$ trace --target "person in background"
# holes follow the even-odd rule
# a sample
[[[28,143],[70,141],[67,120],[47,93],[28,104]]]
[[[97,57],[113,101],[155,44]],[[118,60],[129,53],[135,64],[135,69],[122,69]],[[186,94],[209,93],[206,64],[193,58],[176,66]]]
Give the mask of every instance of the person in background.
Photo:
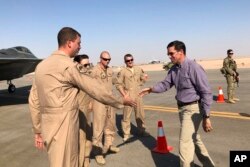
[[[95,79],[81,73],[80,72],[81,65],[75,65],[71,58],[72,58],[78,53],[81,48],[81,37],[80,33],[70,27],[64,27],[59,32],[57,37],[58,41],[58,50],[52,53],[52,55],[40,62],[36,68],[33,82],[29,97],[29,106],[33,127],[33,131],[35,135],[35,147],[42,150],[46,146],[50,167],[78,167],[78,145],[79,141],[78,137],[79,131],[79,121],[78,102],[77,97],[80,89],[93,98],[105,104],[118,108],[122,108],[123,104],[128,105],[136,105],[136,103],[127,96],[122,99],[117,99],[112,92],[106,89]]]
[[[103,155],[104,155],[109,151],[115,153],[119,152],[119,148],[113,145],[113,143],[116,131],[116,121],[114,108],[108,105],[106,105],[95,100],[93,102],[93,142],[92,140],[93,146],[93,152],[95,156],[96,162],[100,165],[104,165],[106,162]],[[93,67],[91,75],[94,78],[100,81],[101,84],[106,86],[106,89],[108,89],[112,92],[113,81],[112,76],[113,78],[113,73],[112,69],[108,66],[111,60],[111,57],[108,51],[103,51],[100,55],[100,61],[97,65]],[[104,144],[102,144],[103,138],[104,135]]]
[[[210,109],[212,102],[212,94],[211,89],[208,82],[206,74],[203,68],[195,62],[191,60],[186,57],[186,47],[184,43],[180,41],[173,41],[168,44],[167,49],[167,54],[171,60],[174,64],[169,71],[165,79],[159,82],[153,86],[148,88],[143,89],[140,93],[140,97],[150,93],[161,93],[167,91],[172,87],[175,86],[177,92],[176,97],[179,114],[180,126],[179,148],[180,160],[180,167],[194,167],[194,154],[196,154],[203,166],[210,167],[214,167],[214,163],[209,155],[207,150],[200,137],[198,130],[201,123],[205,132],[210,132],[213,128],[210,119]]]
[[[225,70],[225,76],[227,83],[227,87],[228,103],[230,103],[234,104],[235,102],[241,100],[235,97],[236,80],[238,76],[237,67],[236,61],[232,58],[233,54],[234,54],[232,49],[228,49],[227,52],[227,56],[224,60],[223,63],[223,67]]]
[[[91,123],[92,115],[92,99],[89,95],[82,91],[80,91],[78,96],[79,106],[79,167],[89,167],[90,163],[90,155],[92,147],[92,128]],[[89,60],[89,56],[85,54],[81,54],[83,55],[78,55],[74,57],[74,62],[76,62],[82,65],[82,70],[81,68],[80,72],[86,75],[88,75],[91,73],[91,69]]]
[[[144,137],[150,136],[148,135],[150,134],[146,131],[145,120],[145,114],[143,106],[143,102],[142,98],[138,96],[138,94],[143,84],[147,79],[147,76],[141,68],[137,66],[134,66],[134,59],[132,55],[127,53],[124,57],[124,61],[127,67],[120,70],[122,71],[118,72],[117,77],[115,83],[117,90],[122,94],[120,95],[124,96],[128,93],[130,97],[136,101],[137,102],[137,106],[136,107],[126,106],[124,107],[123,114],[122,125],[123,135],[123,140],[124,142],[128,140],[130,136],[131,127],[130,123],[131,123],[130,119],[132,111],[134,110],[135,112],[135,117],[137,125],[138,131],[138,135]]]

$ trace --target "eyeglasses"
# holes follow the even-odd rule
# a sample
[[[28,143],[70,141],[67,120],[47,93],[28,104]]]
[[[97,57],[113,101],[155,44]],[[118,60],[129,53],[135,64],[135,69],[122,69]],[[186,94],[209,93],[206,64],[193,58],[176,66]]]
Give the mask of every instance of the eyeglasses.
[[[87,68],[85,67],[90,67],[90,63],[86,63],[88,64],[83,64],[84,67]]]
[[[103,59],[105,61],[111,61],[111,58],[105,58],[101,57],[101,59]]]
[[[131,62],[135,59],[128,59],[130,60],[125,60],[125,62]]]
[[[168,56],[173,56],[178,52],[170,52],[169,51]]]

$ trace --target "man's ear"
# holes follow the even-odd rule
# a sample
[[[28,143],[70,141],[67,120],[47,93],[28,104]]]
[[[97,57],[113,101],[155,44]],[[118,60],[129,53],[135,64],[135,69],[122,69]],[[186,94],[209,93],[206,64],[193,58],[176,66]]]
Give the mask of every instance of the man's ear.
[[[67,47],[70,48],[72,47],[72,41],[68,40],[70,41],[67,41]]]
[[[182,52],[180,53],[184,54],[184,52],[182,48],[179,52]]]

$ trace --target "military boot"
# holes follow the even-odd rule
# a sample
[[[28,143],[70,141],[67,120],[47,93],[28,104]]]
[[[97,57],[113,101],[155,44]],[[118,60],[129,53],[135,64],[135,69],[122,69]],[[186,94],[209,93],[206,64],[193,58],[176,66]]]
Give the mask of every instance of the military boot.
[[[229,98],[228,103],[235,104],[236,102],[234,100],[230,99]]]
[[[130,135],[125,134],[123,140],[125,143],[130,137]]]
[[[235,104],[235,100],[234,102],[232,92],[229,92],[228,95],[228,103]]]
[[[95,156],[95,159],[98,165],[105,165],[106,162],[103,156],[104,155],[99,155]]]
[[[121,150],[117,147],[112,145],[109,147],[109,151],[113,153],[117,153]]]
[[[233,101],[240,101],[240,99],[235,97],[234,96]]]
[[[104,146],[103,150],[103,154],[107,154],[109,152],[113,153],[117,153],[121,150],[117,147],[112,145],[110,146]]]

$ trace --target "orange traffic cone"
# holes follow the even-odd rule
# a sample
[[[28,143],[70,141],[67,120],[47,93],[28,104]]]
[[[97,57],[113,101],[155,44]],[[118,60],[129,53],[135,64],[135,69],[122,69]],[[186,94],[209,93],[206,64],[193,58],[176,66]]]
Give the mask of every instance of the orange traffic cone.
[[[168,146],[166,138],[164,133],[162,121],[158,121],[158,132],[157,143],[156,147],[152,150],[153,152],[160,153],[164,154],[165,153],[169,153],[172,149],[173,151],[173,147],[172,146]]]
[[[217,103],[224,103],[225,102],[223,92],[221,87],[219,87],[219,93],[217,99]]]

